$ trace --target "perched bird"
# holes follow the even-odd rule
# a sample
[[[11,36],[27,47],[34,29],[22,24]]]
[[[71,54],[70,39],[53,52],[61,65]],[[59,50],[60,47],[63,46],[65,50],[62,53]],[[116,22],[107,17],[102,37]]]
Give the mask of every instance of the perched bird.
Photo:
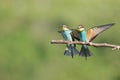
[[[84,28],[84,26],[80,25],[79,24],[77,31],[78,29],[80,41],[87,42],[88,42],[88,38],[86,34],[86,32]],[[82,45],[81,50],[79,54],[79,55],[84,56],[86,57],[86,60],[88,55],[89,56],[91,56],[91,54],[90,50],[89,50],[87,45]]]
[[[65,25],[64,26],[63,24],[62,29],[61,31],[57,31],[62,34],[63,38],[68,41],[74,41],[73,35],[71,30]],[[71,56],[72,56],[73,59],[73,56],[79,53],[80,52],[76,49],[76,45],[74,44],[67,44],[66,47],[64,54],[64,55]]]
[[[84,26],[83,25],[79,25],[77,30],[73,29],[72,30],[74,38],[75,38],[80,41],[87,42],[91,42],[93,40],[101,33],[112,26],[113,25],[115,24],[113,23],[109,24],[107,24],[94,27],[86,31]],[[81,56],[83,56],[87,58],[89,56],[91,56],[91,54],[90,50],[89,50],[87,45],[82,45],[81,50],[79,54]]]

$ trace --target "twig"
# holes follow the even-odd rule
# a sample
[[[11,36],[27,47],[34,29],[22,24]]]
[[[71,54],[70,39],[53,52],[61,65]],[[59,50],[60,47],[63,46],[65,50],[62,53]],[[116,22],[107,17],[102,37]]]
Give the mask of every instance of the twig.
[[[71,44],[84,45],[92,46],[97,47],[108,47],[113,49],[111,50],[120,50],[120,46],[119,45],[115,45],[106,43],[100,43],[86,42],[76,41],[72,41],[58,40],[53,40],[52,39],[51,44]]]

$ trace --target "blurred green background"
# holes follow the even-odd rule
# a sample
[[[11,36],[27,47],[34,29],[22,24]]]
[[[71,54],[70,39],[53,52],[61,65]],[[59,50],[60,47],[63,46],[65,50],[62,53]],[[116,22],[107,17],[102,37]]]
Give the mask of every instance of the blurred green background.
[[[69,26],[71,27],[69,28],[76,28],[78,24],[82,24],[84,25],[88,28],[98,25],[115,22],[117,24],[102,34],[93,41],[96,42],[106,42],[120,45],[120,36],[119,38],[120,30],[120,0],[64,0],[0,0],[0,80],[120,80],[120,51],[113,51],[109,48],[100,48],[90,47],[90,49],[93,54],[93,56],[88,58],[87,62],[84,57],[76,56],[73,59],[69,56],[65,56],[63,55],[65,47],[65,45],[53,45],[49,43],[53,39],[62,39],[61,35],[57,32],[60,28],[61,25],[65,24]],[[78,49],[80,49],[80,46],[77,46]]]

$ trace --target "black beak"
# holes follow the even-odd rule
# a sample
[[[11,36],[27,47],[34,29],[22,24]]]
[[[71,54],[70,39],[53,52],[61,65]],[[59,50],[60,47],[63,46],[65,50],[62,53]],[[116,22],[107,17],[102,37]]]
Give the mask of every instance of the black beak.
[[[58,33],[61,33],[63,31],[58,31]]]

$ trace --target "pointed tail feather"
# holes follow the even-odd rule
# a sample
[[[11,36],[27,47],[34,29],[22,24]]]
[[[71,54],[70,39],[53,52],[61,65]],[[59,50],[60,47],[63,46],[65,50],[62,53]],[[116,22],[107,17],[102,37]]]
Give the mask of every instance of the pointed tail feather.
[[[81,56],[86,57],[87,60],[87,57],[91,56],[92,54],[89,49],[86,45],[83,45],[79,54]]]
[[[70,48],[66,47],[64,54],[64,55],[68,56],[71,56],[71,52]]]
[[[80,54],[79,53],[79,51],[75,48],[77,47],[72,47],[72,51],[74,55]]]
[[[73,56],[79,53],[79,52],[76,48],[76,47],[70,45],[68,46],[67,46],[65,50],[64,55],[68,56],[72,56],[73,59]]]

